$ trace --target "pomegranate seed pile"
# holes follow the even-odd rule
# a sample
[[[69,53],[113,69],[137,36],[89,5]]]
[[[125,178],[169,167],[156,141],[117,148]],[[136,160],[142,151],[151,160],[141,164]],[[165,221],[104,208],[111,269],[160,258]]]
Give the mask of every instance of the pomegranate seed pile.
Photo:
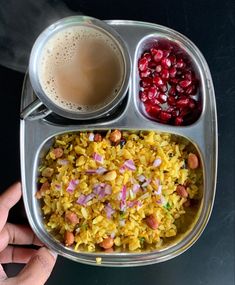
[[[140,99],[144,104],[146,111],[151,118],[159,122],[178,126],[181,125],[188,125],[194,122],[199,117],[201,110],[201,105],[199,101],[195,99],[197,96],[198,83],[190,63],[180,51],[176,52],[174,47],[173,46],[166,48],[155,47],[144,52],[138,62],[138,67],[140,78],[140,91],[139,93]]]

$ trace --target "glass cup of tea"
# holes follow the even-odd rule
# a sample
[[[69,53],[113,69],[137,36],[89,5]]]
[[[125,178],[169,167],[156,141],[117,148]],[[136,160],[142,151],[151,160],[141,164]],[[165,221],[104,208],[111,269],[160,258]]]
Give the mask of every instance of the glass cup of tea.
[[[129,83],[131,64],[130,56],[127,47],[125,43],[118,33],[106,23],[97,19],[85,16],[72,16],[60,20],[50,26],[41,33],[34,44],[30,55],[29,68],[29,75],[31,84],[35,93],[38,98],[22,111],[21,116],[23,118],[37,119],[45,116],[52,112],[60,116],[71,119],[80,120],[94,119],[103,117],[112,112],[120,103],[124,98],[127,92]],[[43,112],[34,115],[35,110],[44,106]]]

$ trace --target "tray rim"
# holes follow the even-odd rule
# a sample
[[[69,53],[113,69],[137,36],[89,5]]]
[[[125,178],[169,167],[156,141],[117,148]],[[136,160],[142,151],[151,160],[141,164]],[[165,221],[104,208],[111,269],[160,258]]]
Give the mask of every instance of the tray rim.
[[[101,264],[107,266],[134,266],[146,264],[150,264],[170,259],[182,253],[189,248],[192,244],[196,242],[204,230],[209,220],[213,207],[216,190],[217,167],[218,161],[218,138],[217,115],[215,98],[215,94],[209,68],[203,56],[202,56],[205,65],[209,74],[207,74],[209,78],[210,90],[211,95],[210,102],[213,108],[214,119],[212,122],[214,129],[214,139],[215,137],[214,146],[215,159],[214,164],[214,180],[212,188],[213,192],[212,199],[210,206],[207,212],[205,217],[203,227],[202,225],[201,230],[191,243],[182,251],[175,254],[174,256],[163,258],[163,260],[159,260],[153,259],[146,261],[142,264],[137,261],[137,265],[133,261],[129,264],[107,263]],[[21,131],[20,132],[21,158],[22,180],[23,192],[23,196],[27,214],[28,219],[30,220],[30,224],[34,226],[34,222],[31,218],[30,209],[27,195],[26,186],[25,163],[25,137],[24,137],[27,126],[27,124],[33,124],[33,122],[28,122],[24,120],[21,120],[20,127]],[[154,29],[154,28],[158,27],[166,29],[170,31],[178,34],[182,37],[187,38],[174,30],[160,25],[146,22],[131,21],[119,20],[110,20],[106,21],[112,25],[121,26],[130,25],[128,26],[136,25],[138,26],[147,25]],[[170,126],[171,131],[167,131],[168,128],[163,128],[158,124],[154,123],[156,131],[174,133],[184,136],[181,132],[181,127],[177,127],[178,132],[172,131],[175,129]],[[76,261],[89,264],[96,264],[89,261],[87,263],[85,259],[79,260],[69,255],[62,253],[60,254]],[[89,129],[109,129],[113,122],[108,122],[106,126],[104,123],[101,128],[96,125]],[[74,126],[65,132],[75,131],[79,131],[85,128],[78,128],[78,126]],[[65,129],[55,126],[58,132],[63,133]],[[41,143],[43,144],[49,139],[50,135],[48,132],[46,139]],[[98,252],[97,256],[101,256],[102,254]],[[191,140],[191,137],[186,136],[186,138]],[[90,254],[94,257],[94,252]],[[48,129],[51,125],[47,125]],[[69,129],[69,126],[64,127]],[[124,111],[122,118],[125,113]],[[198,50],[200,54],[202,53]],[[147,119],[148,123],[150,121]],[[188,127],[183,127],[184,129]],[[107,256],[105,254],[104,258]],[[113,126],[115,127],[115,123]],[[87,130],[90,128],[86,128]]]

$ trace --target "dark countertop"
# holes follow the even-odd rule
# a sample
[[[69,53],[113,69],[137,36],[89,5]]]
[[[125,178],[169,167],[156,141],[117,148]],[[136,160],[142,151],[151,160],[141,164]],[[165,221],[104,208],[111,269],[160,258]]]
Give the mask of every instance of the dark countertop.
[[[162,1],[131,1],[116,1],[76,1],[68,0],[67,2],[70,8],[101,19],[129,19],[153,22],[175,29],[187,36],[197,45],[204,55],[210,67],[215,88],[217,105],[219,129],[219,157],[217,191],[213,212],[205,231],[195,245],[182,255],[164,263],[144,267],[132,268],[108,268],[88,266],[70,261],[59,257],[52,275],[46,284],[68,284],[72,285],[83,284],[103,284],[108,285],[123,284],[127,285],[136,284],[161,284],[222,285],[235,285],[234,271],[235,209],[234,187],[235,159],[234,153],[235,131],[234,124],[235,120],[235,82],[234,77],[235,67],[235,4],[234,0],[216,1],[172,1],[168,0]],[[19,155],[19,107],[21,90],[24,74],[0,66],[1,113],[2,129],[0,142],[1,158],[0,178],[2,191],[14,181],[20,178]],[[10,221],[15,222],[25,221],[22,202],[11,210]],[[17,265],[7,265],[6,269],[10,276],[21,268]],[[31,12],[26,9],[26,14]]]

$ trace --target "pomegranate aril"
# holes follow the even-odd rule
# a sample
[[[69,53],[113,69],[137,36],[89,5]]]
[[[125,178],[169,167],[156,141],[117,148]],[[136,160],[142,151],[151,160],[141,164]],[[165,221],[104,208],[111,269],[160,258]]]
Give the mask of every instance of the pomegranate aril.
[[[141,58],[138,63],[138,67],[140,71],[144,71],[147,70],[148,66],[148,60],[145,58]]]
[[[176,64],[176,56],[172,55],[170,55],[169,58],[171,60],[171,64],[174,65]]]
[[[177,84],[176,87],[177,92],[182,93],[184,93],[184,90],[181,86]]]
[[[140,99],[142,102],[146,102],[148,99],[147,92],[145,91],[140,91],[139,95],[140,97]]]
[[[166,69],[170,68],[171,66],[171,62],[169,58],[163,58],[161,61],[162,66]]]
[[[161,61],[161,60],[163,57],[163,51],[159,49],[154,53],[154,57],[153,57],[155,62],[157,62]]]
[[[155,87],[150,87],[148,90],[148,99],[150,100],[155,97],[156,97],[157,92],[157,88]]]
[[[158,49],[154,48],[151,48],[150,51],[151,54],[154,55],[158,52]]]
[[[176,117],[179,116],[180,111],[178,110],[180,109],[175,108],[172,112],[172,117]]]
[[[177,117],[176,117],[174,122],[176,126],[182,125],[183,121],[183,118],[179,116]]]
[[[152,105],[148,112],[148,114],[154,117],[158,117],[157,116],[161,111],[161,107],[157,105],[153,106]]]
[[[176,98],[173,96],[168,96],[168,97],[167,101],[168,105],[173,106],[176,104]]]
[[[155,105],[159,105],[160,103],[160,101],[156,98],[152,98],[151,101],[152,104]]]
[[[179,82],[179,85],[183,88],[185,89],[186,88],[191,84],[191,81],[189,80],[183,80]]]
[[[189,106],[189,99],[187,98],[185,99],[178,99],[176,103],[176,106],[180,108],[184,108]]]
[[[143,58],[148,59],[146,60],[151,61],[152,58],[150,53],[148,52],[147,52],[143,54]]]
[[[157,97],[157,98],[159,101],[159,102],[163,104],[164,103],[167,101],[167,95],[163,93],[160,93]]]
[[[179,80],[178,78],[170,78],[169,81],[171,84],[178,84]]]
[[[161,75],[162,79],[166,79],[165,80],[169,78],[169,71],[166,69],[164,69],[161,71]]]
[[[185,67],[185,63],[183,59],[182,58],[178,58],[180,59],[177,59],[176,64],[175,63],[176,68],[183,69],[181,68]]]
[[[163,55],[165,58],[169,57],[169,56],[171,52],[170,50],[165,50],[163,51]]]
[[[163,92],[164,93],[166,93],[168,89],[167,85],[165,84],[160,86],[159,85],[159,90]]]
[[[171,96],[176,95],[176,90],[175,86],[171,86],[170,91],[169,89],[168,95]]]
[[[192,72],[190,71],[184,74],[184,78],[187,80],[192,81],[193,77]]]
[[[185,91],[186,94],[189,95],[195,95],[196,93],[196,86],[193,84],[189,86]]]
[[[189,99],[189,105],[188,105],[190,109],[194,109],[196,106],[197,102],[193,99]]]
[[[156,63],[152,61],[151,60],[148,64],[148,68],[152,70],[155,70],[156,66]]]
[[[192,111],[188,108],[184,108],[186,107],[182,108],[181,108],[180,112],[180,116],[184,117],[190,113]]]
[[[173,112],[175,108],[173,106],[169,106],[166,111],[166,112],[171,113]]]
[[[158,86],[165,84],[164,83],[162,79],[158,76],[155,76],[153,79],[153,83],[157,85]]]
[[[163,121],[165,122],[170,120],[172,116],[171,114],[165,111],[161,111],[159,115],[159,118]]]
[[[175,67],[171,67],[169,70],[169,75],[172,79],[173,78],[177,75],[176,74],[177,71]]]
[[[156,72],[160,73],[162,69],[162,66],[161,65],[157,65],[155,69]]]
[[[150,74],[151,73],[149,69],[148,70],[141,72],[140,75],[141,78],[148,77]]]
[[[152,79],[148,77],[144,78],[140,81],[140,86],[143,87],[147,87],[152,85]]]

